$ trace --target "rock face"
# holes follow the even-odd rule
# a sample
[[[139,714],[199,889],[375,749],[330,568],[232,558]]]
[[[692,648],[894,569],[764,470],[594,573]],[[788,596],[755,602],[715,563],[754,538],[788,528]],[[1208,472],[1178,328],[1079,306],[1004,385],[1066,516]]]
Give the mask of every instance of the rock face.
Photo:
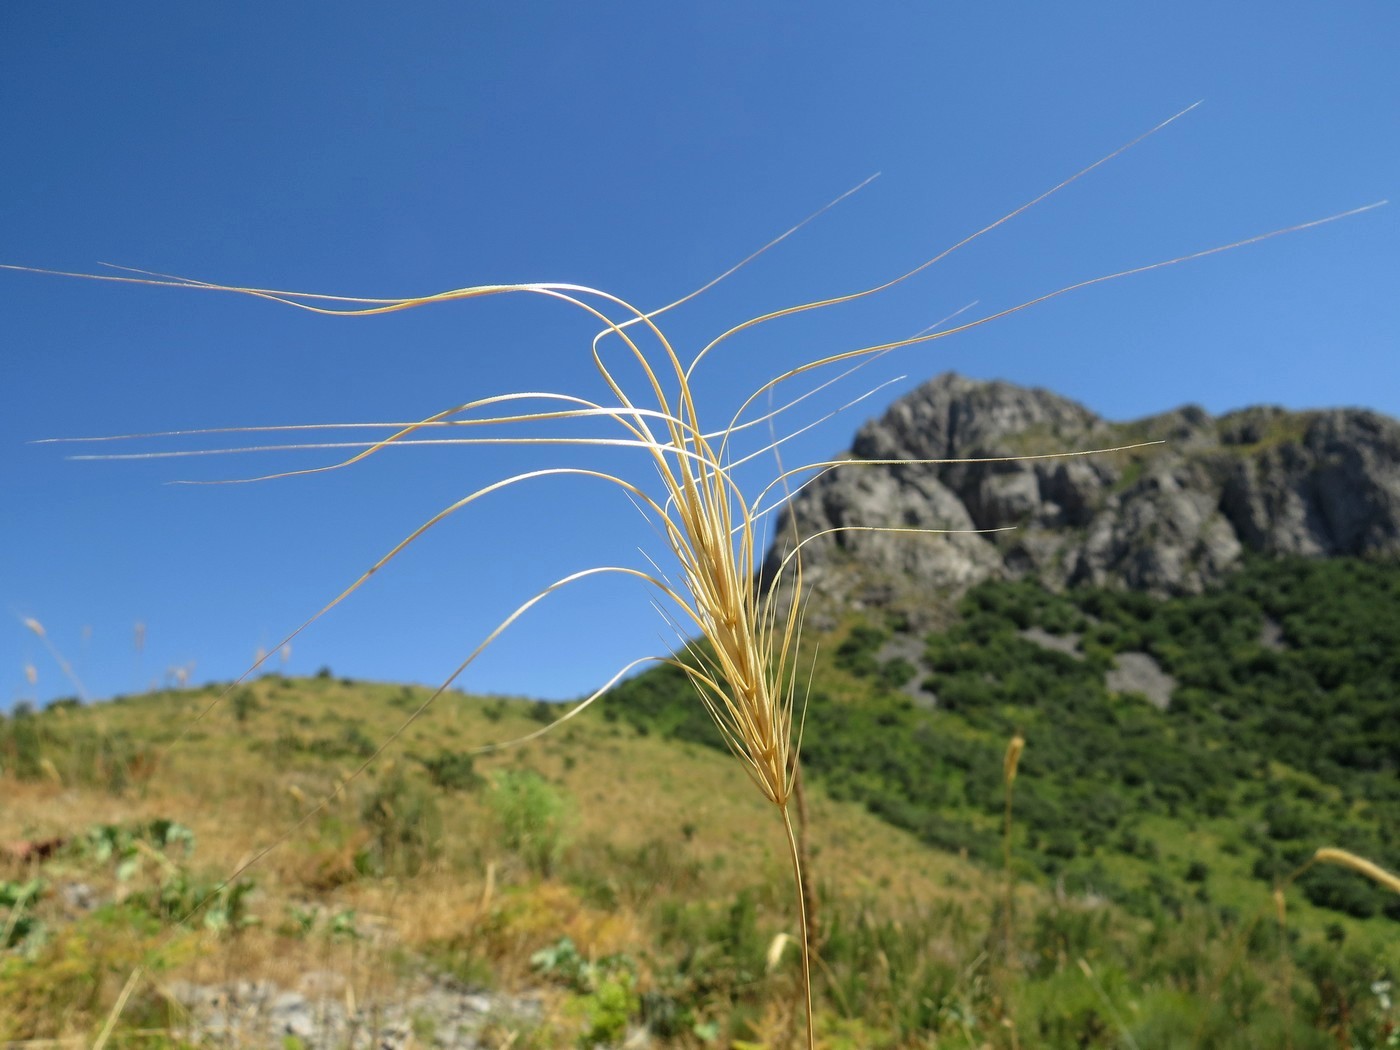
[[[949,373],[928,382],[860,430],[850,452],[851,463],[822,476],[798,494],[773,535],[790,536],[793,519],[800,535],[855,526],[951,530],[939,536],[849,529],[803,547],[804,576],[819,596],[848,608],[865,604],[934,610],[984,578],[1033,575],[1055,588],[1082,583],[1170,594],[1198,592],[1226,574],[1248,551],[1312,556],[1400,553],[1400,423],[1370,411],[1351,409],[1299,412],[1258,406],[1215,418],[1194,405],[1130,423],[1112,423],[1050,391],[972,380]],[[1148,448],[1099,455],[986,461],[1002,457],[1033,457],[1145,442],[1164,442]],[[779,540],[764,567],[770,578],[790,543]]]

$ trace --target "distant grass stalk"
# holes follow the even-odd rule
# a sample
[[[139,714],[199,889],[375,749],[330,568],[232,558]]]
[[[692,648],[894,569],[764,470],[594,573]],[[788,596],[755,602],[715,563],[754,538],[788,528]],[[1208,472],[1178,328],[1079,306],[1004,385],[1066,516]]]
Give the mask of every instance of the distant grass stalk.
[[[58,649],[41,623],[32,617],[26,617],[21,620],[25,627],[40,639],[64,675],[74,687],[78,696],[84,702],[88,701],[87,691],[70,664]],[[32,685],[37,679],[37,671],[30,679]]]
[[[1004,952],[1009,965],[1013,955],[1013,932],[1014,880],[1012,864],[1012,818],[1014,787],[1020,760],[1026,744],[1024,737],[1018,732],[1010,740],[1004,756],[1004,786],[1003,859],[1005,886],[1004,915]]]

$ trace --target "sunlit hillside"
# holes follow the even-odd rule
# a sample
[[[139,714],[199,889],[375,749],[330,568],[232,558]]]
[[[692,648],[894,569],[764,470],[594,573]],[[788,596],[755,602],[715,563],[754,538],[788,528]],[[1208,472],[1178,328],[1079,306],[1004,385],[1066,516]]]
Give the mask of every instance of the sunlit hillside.
[[[387,1046],[794,1046],[801,995],[785,852],[774,814],[724,753],[638,716],[634,698],[585,712],[534,743],[471,759],[470,749],[534,732],[563,712],[555,705],[446,694],[357,772],[424,701],[422,690],[337,680],[328,673],[313,679],[263,678],[223,698],[213,688],[17,714],[0,725],[3,867],[0,871],[0,1034],[84,1046],[107,1033],[108,1045],[367,1046],[371,1031]],[[818,1025],[823,1047],[1006,1046],[1280,1046],[1383,1045],[1392,1021],[1385,981],[1396,968],[1390,919],[1342,917],[1314,907],[1293,887],[1282,927],[1267,884],[1238,877],[1212,826],[1181,827],[1157,816],[1160,909],[1117,904],[1086,879],[1047,876],[1028,861],[1042,818],[1031,732],[1014,809],[1011,897],[997,848],[1005,798],[1000,770],[959,774],[963,802],[980,808],[959,848],[966,809],[950,809],[940,849],[874,816],[906,804],[816,766],[808,793],[809,854],[819,899]],[[836,647],[830,687],[869,690],[860,702],[876,713],[893,710],[843,647]],[[949,746],[973,756],[1006,743],[965,724]],[[808,720],[808,746],[817,757],[841,745],[826,723]],[[1188,857],[1209,859],[1205,874],[1182,866]]]

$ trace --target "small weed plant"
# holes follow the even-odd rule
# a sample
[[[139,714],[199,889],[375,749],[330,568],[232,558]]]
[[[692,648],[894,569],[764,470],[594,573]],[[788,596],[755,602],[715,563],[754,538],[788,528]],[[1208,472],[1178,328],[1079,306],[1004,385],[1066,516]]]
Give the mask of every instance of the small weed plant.
[[[496,775],[487,797],[490,810],[494,817],[502,846],[517,856],[531,873],[547,879],[557,869],[566,842],[570,815],[568,801],[539,774],[531,770],[506,770]]]

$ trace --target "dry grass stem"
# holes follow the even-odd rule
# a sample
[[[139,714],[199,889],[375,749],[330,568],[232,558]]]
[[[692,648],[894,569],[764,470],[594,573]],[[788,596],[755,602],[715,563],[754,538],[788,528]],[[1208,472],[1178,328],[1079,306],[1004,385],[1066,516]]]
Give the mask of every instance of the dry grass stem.
[[[767,548],[760,526],[793,480],[862,463],[824,461],[785,471],[754,497],[745,496],[735,468],[777,450],[801,428],[742,451],[735,446],[751,429],[790,413],[814,391],[802,392],[764,414],[754,414],[760,399],[800,377],[849,362],[858,365],[897,349],[947,338],[1079,289],[1203,257],[1365,211],[1359,209],[1064,286],[956,325],[846,350],[797,365],[766,381],[746,397],[723,427],[709,431],[693,395],[696,370],[729,339],[763,324],[869,297],[912,278],[1090,172],[1183,114],[1179,114],[899,276],[862,290],[773,310],[729,328],[684,361],[656,320],[735,271],[742,262],[691,294],[650,313],[599,289],[567,283],[484,284],[416,298],[359,298],[220,284],[125,268],[118,274],[65,274],[89,279],[248,295],[319,314],[366,316],[503,295],[540,297],[567,304],[599,324],[590,354],[607,396],[603,401],[543,390],[475,399],[411,423],[221,428],[180,432],[222,435],[388,427],[386,438],[354,442],[299,442],[214,450],[138,452],[138,458],[296,449],[346,449],[348,457],[319,467],[266,474],[241,480],[265,480],[349,467],[387,449],[435,445],[564,447],[632,450],[648,462],[652,476],[647,484],[603,470],[551,466],[519,473],[484,486],[454,502],[415,529],[305,623],[264,651],[230,692],[276,653],[286,654],[300,632],[334,608],[430,529],[480,500],[513,486],[571,476],[601,483],[624,495],[658,529],[672,564],[668,571],[606,565],[571,573],[536,593],[508,615],[354,772],[273,841],[230,874],[229,882],[303,827],[388,748],[515,621],[559,589],[602,574],[642,580],[665,600],[665,614],[681,640],[678,653],[635,660],[553,724],[578,716],[629,670],[647,662],[668,662],[684,671],[728,747],[756,789],[777,809],[789,847],[800,928],[808,1048],[815,1047],[808,934],[801,855],[790,808],[799,767],[802,698],[797,669],[804,596],[801,550],[808,542],[840,530],[928,533],[932,530],[855,525],[797,539],[771,579],[762,582],[759,570]],[[1011,788],[1024,742],[1017,736],[1008,749],[1005,768],[1009,835]],[[1394,878],[1339,850],[1316,859],[1347,864],[1370,876]],[[599,420],[616,426],[611,438],[575,430]],[[765,252],[822,213],[825,207],[753,253]],[[184,728],[187,733],[222,697]],[[61,271],[5,266],[40,274]],[[138,624],[135,648],[142,649],[143,633]],[[124,437],[161,438],[167,432]],[[638,382],[623,381],[624,366]],[[41,627],[30,627],[51,646]],[[455,436],[425,437],[439,430]]]
[[[97,1039],[92,1046],[92,1050],[103,1050],[130,997],[141,979],[143,972],[142,967],[136,967],[129,975],[118,997],[111,1010]]]

